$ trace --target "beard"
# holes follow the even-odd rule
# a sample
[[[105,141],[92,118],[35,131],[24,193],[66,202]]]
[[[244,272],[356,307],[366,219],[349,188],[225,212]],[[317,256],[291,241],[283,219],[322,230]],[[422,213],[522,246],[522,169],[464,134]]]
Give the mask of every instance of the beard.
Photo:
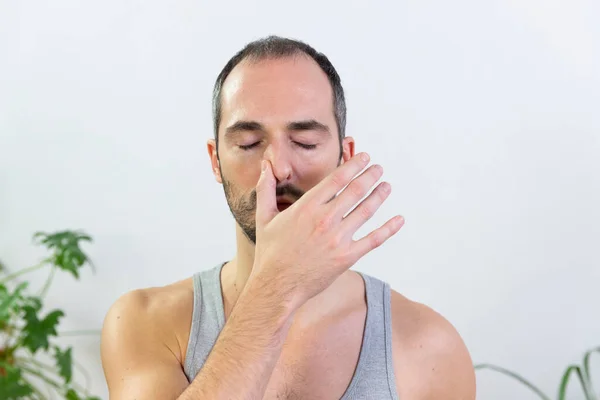
[[[226,201],[233,216],[247,238],[254,244],[256,244],[256,214],[257,198],[256,189],[252,189],[249,193],[245,193],[233,183],[224,177],[221,170],[221,174]],[[276,187],[276,196],[282,196],[287,195],[295,201],[304,195],[304,191],[292,185],[288,184]]]

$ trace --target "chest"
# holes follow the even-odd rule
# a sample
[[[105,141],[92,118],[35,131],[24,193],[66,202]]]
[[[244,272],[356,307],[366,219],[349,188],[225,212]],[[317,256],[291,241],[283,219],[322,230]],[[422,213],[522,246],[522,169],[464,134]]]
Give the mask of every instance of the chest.
[[[362,346],[365,318],[364,313],[357,312],[338,321],[330,321],[317,329],[312,329],[294,332],[290,331],[280,357],[268,384],[263,400],[293,400],[297,399],[326,400],[337,400],[343,397],[355,374],[358,364]]]

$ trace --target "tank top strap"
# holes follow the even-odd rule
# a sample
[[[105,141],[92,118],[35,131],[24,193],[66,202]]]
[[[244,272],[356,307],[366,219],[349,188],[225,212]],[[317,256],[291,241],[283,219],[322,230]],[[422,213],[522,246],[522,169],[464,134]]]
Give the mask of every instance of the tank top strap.
[[[216,341],[225,323],[221,283],[220,278],[221,269],[225,263],[221,263],[207,270],[196,273],[193,277],[193,303],[192,322],[184,366],[184,371],[190,383],[193,380],[196,374],[204,363]]]
[[[364,280],[367,311],[363,338],[357,366],[353,377],[341,400],[354,400],[372,398],[398,400],[393,369],[391,311],[391,290],[389,284],[364,273],[358,272]],[[190,383],[204,364],[224,325],[224,311],[220,275],[224,262],[208,270],[197,273],[193,276],[193,284],[194,288],[192,322],[184,366],[184,371]]]
[[[398,400],[393,365],[392,349],[391,302],[391,289],[389,284],[365,273],[357,271],[362,277],[365,283],[365,293],[367,301],[367,313],[362,346],[355,374],[346,392],[341,400],[346,400],[367,398],[376,391],[382,398]]]

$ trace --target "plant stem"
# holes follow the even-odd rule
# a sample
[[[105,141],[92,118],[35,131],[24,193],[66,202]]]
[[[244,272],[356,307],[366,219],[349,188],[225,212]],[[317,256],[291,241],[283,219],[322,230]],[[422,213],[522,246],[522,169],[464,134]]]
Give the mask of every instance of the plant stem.
[[[14,330],[15,332],[16,328],[13,324],[12,326],[12,321],[9,320],[4,328],[5,331],[4,336],[4,343],[1,348],[4,349],[8,349],[10,344],[11,339],[13,339],[15,335],[14,334]]]
[[[51,386],[47,383],[44,383],[46,389],[48,394],[48,398],[50,399],[54,399]],[[36,389],[38,388],[36,387],[30,383],[30,385],[37,393],[40,397],[42,399],[43,399],[43,395],[42,395],[40,390]],[[41,370],[37,369],[37,373],[41,374],[42,373]]]
[[[32,358],[21,358],[17,361],[33,364],[35,366],[53,374],[54,375],[62,379],[62,377],[55,367],[41,362],[36,360]],[[80,385],[76,384],[72,379],[69,385],[81,392],[86,392],[89,391]],[[23,364],[19,364],[20,366]]]
[[[91,384],[91,376],[83,366],[77,362],[73,361],[73,365],[81,372],[84,377],[86,381],[85,389],[84,393],[88,398],[90,396],[90,392],[89,392]]]
[[[47,262],[47,260],[44,260],[38,264],[15,272],[6,276],[2,279],[0,280],[0,284],[3,284],[21,275],[34,271],[43,267]]]
[[[21,364],[17,367],[28,373],[39,378],[56,389],[60,389],[63,387],[59,383],[45,376],[42,372],[25,366]]]
[[[55,274],[56,268],[54,265],[51,267],[51,271],[39,295],[40,298],[44,298],[47,292]]]
[[[20,358],[20,357],[15,359],[17,365],[21,366],[23,362],[24,363],[29,363],[39,368],[42,368],[47,371],[45,372],[49,372],[59,377],[61,376],[54,366],[48,365],[36,360],[32,358]]]
[[[46,398],[37,387],[30,382],[26,379],[23,379],[23,381],[27,383],[37,396],[37,399],[41,400],[45,400]]]

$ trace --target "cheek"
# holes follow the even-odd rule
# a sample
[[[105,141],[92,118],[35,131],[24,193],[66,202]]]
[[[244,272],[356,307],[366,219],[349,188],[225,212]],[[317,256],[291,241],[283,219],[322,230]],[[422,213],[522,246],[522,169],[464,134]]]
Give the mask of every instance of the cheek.
[[[319,160],[315,160],[305,161],[296,168],[296,172],[298,179],[302,184],[303,187],[307,190],[313,187],[335,170],[336,163],[329,160]]]
[[[229,163],[226,169],[228,172],[227,177],[235,182],[238,187],[242,188],[245,192],[254,188],[256,185],[260,176],[260,163],[247,160],[236,160]]]

